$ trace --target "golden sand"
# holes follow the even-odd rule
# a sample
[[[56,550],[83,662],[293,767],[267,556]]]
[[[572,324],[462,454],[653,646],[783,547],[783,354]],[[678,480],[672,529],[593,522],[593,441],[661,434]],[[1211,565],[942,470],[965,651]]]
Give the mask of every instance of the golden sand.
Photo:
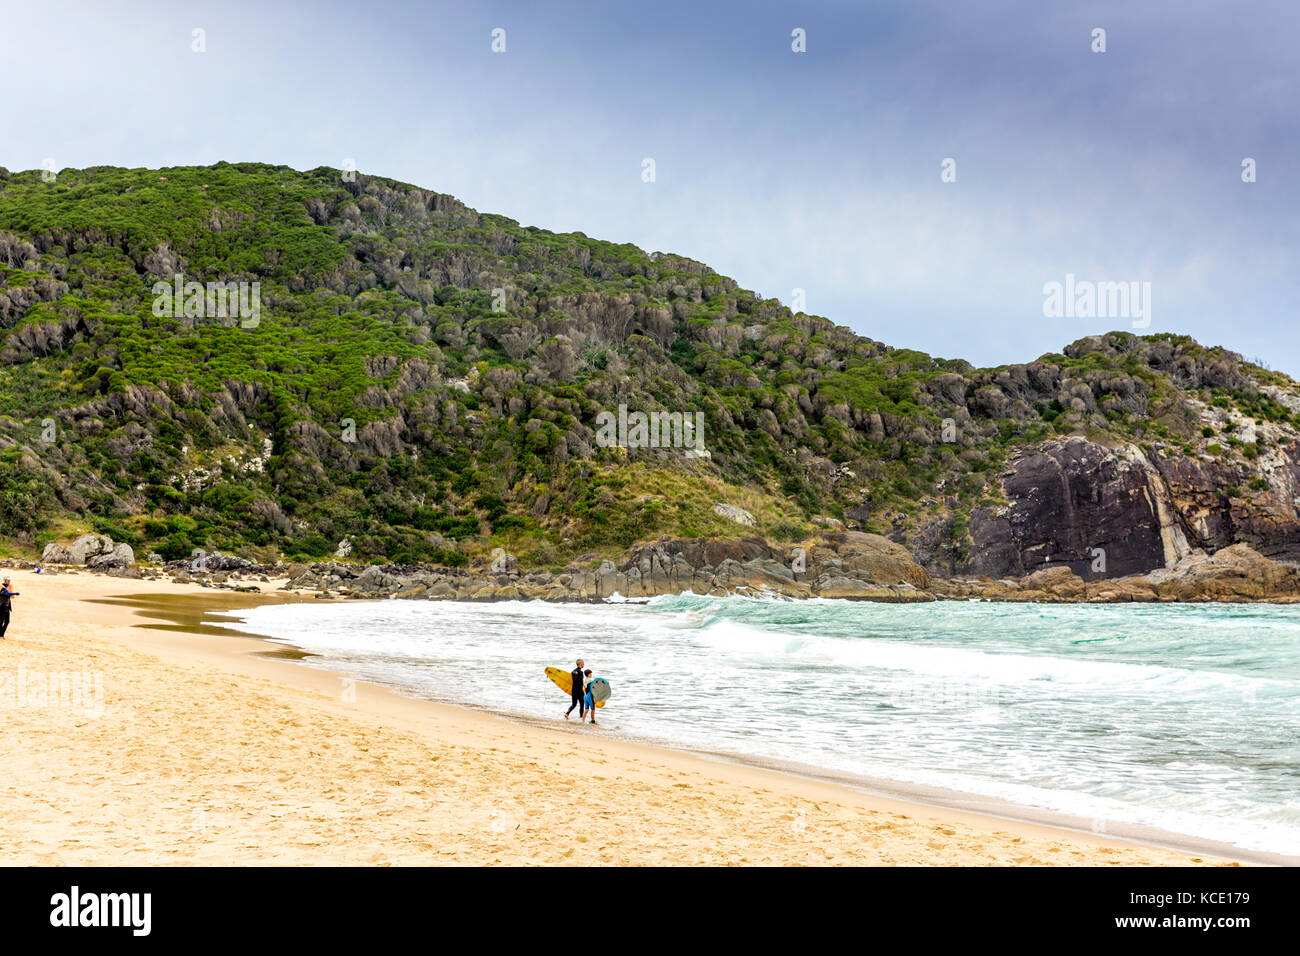
[[[0,862],[7,865],[330,864],[1025,864],[1150,865],[1216,861],[1082,833],[871,796],[842,786],[602,737],[600,730],[559,721],[551,728],[399,696],[386,690],[264,655],[269,645],[246,637],[140,628],[145,619],[124,605],[97,602],[117,595],[171,594],[213,607],[239,603],[239,597],[193,585],[10,571],[18,591],[8,640],[0,642],[0,715],[6,747],[0,757]]]

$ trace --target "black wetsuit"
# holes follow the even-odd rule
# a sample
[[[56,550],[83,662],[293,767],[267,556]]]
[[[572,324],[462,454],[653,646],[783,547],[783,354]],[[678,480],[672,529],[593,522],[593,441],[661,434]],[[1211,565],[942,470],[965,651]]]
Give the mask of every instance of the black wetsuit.
[[[579,708],[580,716],[585,715],[584,694],[584,676],[581,668],[577,668],[571,672],[571,706],[566,712],[566,717],[575,707]]]
[[[0,637],[4,637],[10,620],[11,606],[11,592],[6,588],[0,587]]]

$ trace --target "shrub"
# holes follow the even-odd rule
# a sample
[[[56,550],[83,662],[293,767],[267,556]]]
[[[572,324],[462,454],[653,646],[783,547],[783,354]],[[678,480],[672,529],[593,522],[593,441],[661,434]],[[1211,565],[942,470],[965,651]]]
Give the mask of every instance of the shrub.
[[[772,538],[778,541],[786,542],[802,540],[808,537],[811,531],[810,527],[799,522],[782,520],[772,525],[769,531]]]

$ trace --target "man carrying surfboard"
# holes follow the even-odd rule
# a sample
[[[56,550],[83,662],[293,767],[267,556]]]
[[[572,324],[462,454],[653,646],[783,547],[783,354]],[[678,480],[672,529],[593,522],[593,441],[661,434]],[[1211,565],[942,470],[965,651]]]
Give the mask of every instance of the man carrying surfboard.
[[[571,681],[571,705],[564,715],[567,720],[575,705],[580,711],[580,721],[584,720],[586,712],[584,674],[583,676],[584,661],[580,659],[576,661],[577,667],[570,673]]]

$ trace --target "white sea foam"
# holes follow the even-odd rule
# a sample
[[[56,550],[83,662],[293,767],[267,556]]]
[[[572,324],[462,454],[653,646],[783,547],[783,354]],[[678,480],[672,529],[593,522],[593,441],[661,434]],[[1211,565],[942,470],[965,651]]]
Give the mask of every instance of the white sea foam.
[[[907,606],[819,600],[794,602],[684,595],[602,605],[507,602],[488,604],[398,601],[264,606],[236,613],[243,627],[319,654],[308,662],[394,686],[406,693],[528,715],[557,717],[565,700],[541,670],[583,656],[615,689],[605,725],[612,730],[680,746],[790,761],[841,771],[980,794],[1093,819],[1137,823],[1274,852],[1300,854],[1300,608],[1221,606],[1035,606],[956,602]]]

